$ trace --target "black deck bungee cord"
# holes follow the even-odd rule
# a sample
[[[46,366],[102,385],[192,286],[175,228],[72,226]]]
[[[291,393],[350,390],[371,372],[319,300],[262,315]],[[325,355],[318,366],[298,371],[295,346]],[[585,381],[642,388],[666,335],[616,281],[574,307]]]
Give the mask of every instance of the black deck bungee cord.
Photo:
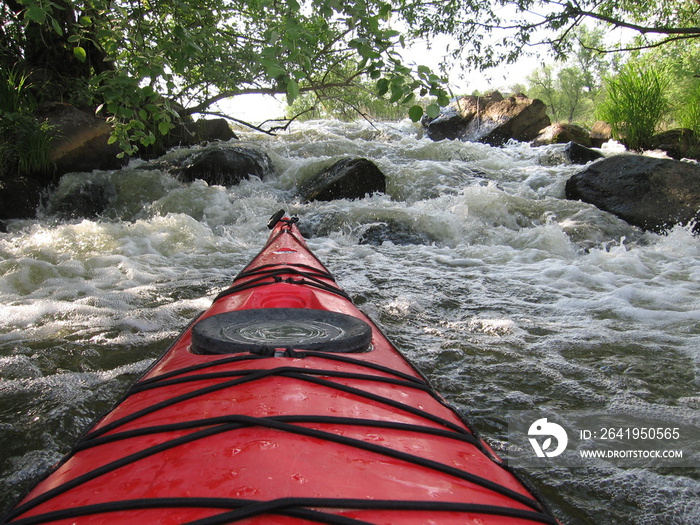
[[[557,521],[542,513],[493,505],[472,504],[455,502],[444,502],[397,500],[370,500],[342,498],[284,498],[268,501],[245,500],[236,498],[184,497],[127,500],[95,504],[50,512],[17,520],[17,525],[38,525],[60,520],[113,512],[175,508],[209,508],[232,509],[240,515],[235,516],[229,511],[187,523],[187,525],[212,525],[230,523],[236,520],[270,514],[275,514],[293,517],[330,525],[372,525],[372,523],[350,517],[309,509],[328,508],[350,510],[456,512],[494,515],[525,519],[551,525],[558,525]],[[243,511],[247,516],[240,516]]]
[[[502,495],[540,512],[542,508],[538,501],[490,480],[466,471],[425,458],[354,438],[338,435],[333,433],[286,423],[270,419],[236,415],[230,417],[233,422],[202,429],[152,446],[96,468],[49,490],[17,507],[8,518],[18,516],[55,497],[92,480],[138,461],[173,448],[222,433],[251,426],[258,426],[319,439],[375,453],[403,461],[472,483]]]

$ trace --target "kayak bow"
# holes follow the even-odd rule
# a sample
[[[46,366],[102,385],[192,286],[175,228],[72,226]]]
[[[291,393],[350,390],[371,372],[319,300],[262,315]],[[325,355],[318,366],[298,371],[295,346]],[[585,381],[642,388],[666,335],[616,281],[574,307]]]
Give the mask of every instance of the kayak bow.
[[[131,523],[275,523],[496,524],[557,523],[550,513],[455,411],[352,302],[321,262],[310,252],[295,223],[281,214],[271,219],[271,236],[260,253],[186,330],[113,409],[94,424],[69,455],[12,510],[3,522],[24,523]]]

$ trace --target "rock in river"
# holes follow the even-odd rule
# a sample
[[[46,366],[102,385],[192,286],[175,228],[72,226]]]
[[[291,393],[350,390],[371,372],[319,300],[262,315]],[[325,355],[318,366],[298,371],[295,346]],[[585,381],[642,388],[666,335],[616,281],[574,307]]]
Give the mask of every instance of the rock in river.
[[[357,199],[376,192],[384,193],[386,189],[386,177],[374,163],[364,158],[344,158],[310,179],[299,188],[300,195],[306,202],[315,200],[326,201],[337,199]]]
[[[566,183],[566,198],[574,200],[580,200],[592,204],[621,218],[631,224],[647,230],[662,232],[675,225],[695,222],[695,231],[699,231],[697,222],[700,218],[700,167],[696,164],[636,155],[618,155],[593,163],[582,171],[572,176]]]

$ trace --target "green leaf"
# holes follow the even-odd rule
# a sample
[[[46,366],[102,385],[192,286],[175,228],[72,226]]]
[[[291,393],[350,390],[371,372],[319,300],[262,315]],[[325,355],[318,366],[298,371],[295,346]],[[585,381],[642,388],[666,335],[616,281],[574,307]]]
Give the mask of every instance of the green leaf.
[[[152,133],[147,134],[149,135],[144,135],[140,140],[141,144],[145,146],[150,146],[156,143],[156,138],[154,134]]]
[[[51,24],[54,31],[56,33],[61,36],[63,35],[63,31],[60,25],[56,19],[55,18],[51,18]]]
[[[171,124],[169,122],[165,121],[161,121],[158,125],[158,129],[162,136],[163,135],[167,135],[171,128]]]
[[[134,115],[134,111],[130,108],[124,107],[123,106],[118,108],[117,112],[117,116],[120,117],[128,119],[132,119]]]
[[[426,109],[426,113],[429,118],[435,118],[439,116],[441,110],[439,105],[435,104],[430,104]]]
[[[377,91],[378,96],[381,97],[385,95],[388,91],[390,85],[388,79],[384,78],[380,78],[376,83]]]
[[[449,105],[450,103],[450,99],[447,93],[443,92],[438,97],[437,101],[438,105],[444,107]]]
[[[285,74],[285,71],[278,62],[268,59],[259,59],[260,63],[265,67],[265,71],[267,75],[271,78],[275,79]]]
[[[43,24],[47,16],[47,12],[39,6],[35,4],[30,6],[25,12],[25,18],[31,21],[36,23]]]
[[[84,48],[80,46],[77,46],[73,48],[73,53],[76,58],[82,62],[85,62],[87,58],[86,52]]]
[[[389,20],[391,15],[392,9],[392,5],[388,3],[385,3],[380,7],[379,12],[379,17],[384,20]]]
[[[395,103],[399,101],[404,95],[404,91],[403,91],[402,87],[394,83],[391,87],[391,95],[389,99],[390,104],[391,103]]]
[[[408,113],[409,117],[413,122],[417,122],[422,118],[423,114],[423,109],[422,107],[418,105],[414,105],[409,109]]]
[[[289,79],[286,84],[287,97],[287,101],[290,106],[297,97],[298,97],[299,93],[299,86],[297,82],[293,79]]]

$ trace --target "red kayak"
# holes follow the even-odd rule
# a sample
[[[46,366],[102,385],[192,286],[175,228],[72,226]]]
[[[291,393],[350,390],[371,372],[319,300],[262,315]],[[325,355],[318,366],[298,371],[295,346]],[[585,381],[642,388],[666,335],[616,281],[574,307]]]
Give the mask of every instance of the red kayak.
[[[544,506],[440,396],[336,284],[331,274],[307,247],[293,220],[279,214],[271,219],[271,236],[261,252],[186,330],[113,409],[93,425],[71,453],[4,518],[3,523],[122,524],[326,523],[331,524],[495,524],[558,523]]]

